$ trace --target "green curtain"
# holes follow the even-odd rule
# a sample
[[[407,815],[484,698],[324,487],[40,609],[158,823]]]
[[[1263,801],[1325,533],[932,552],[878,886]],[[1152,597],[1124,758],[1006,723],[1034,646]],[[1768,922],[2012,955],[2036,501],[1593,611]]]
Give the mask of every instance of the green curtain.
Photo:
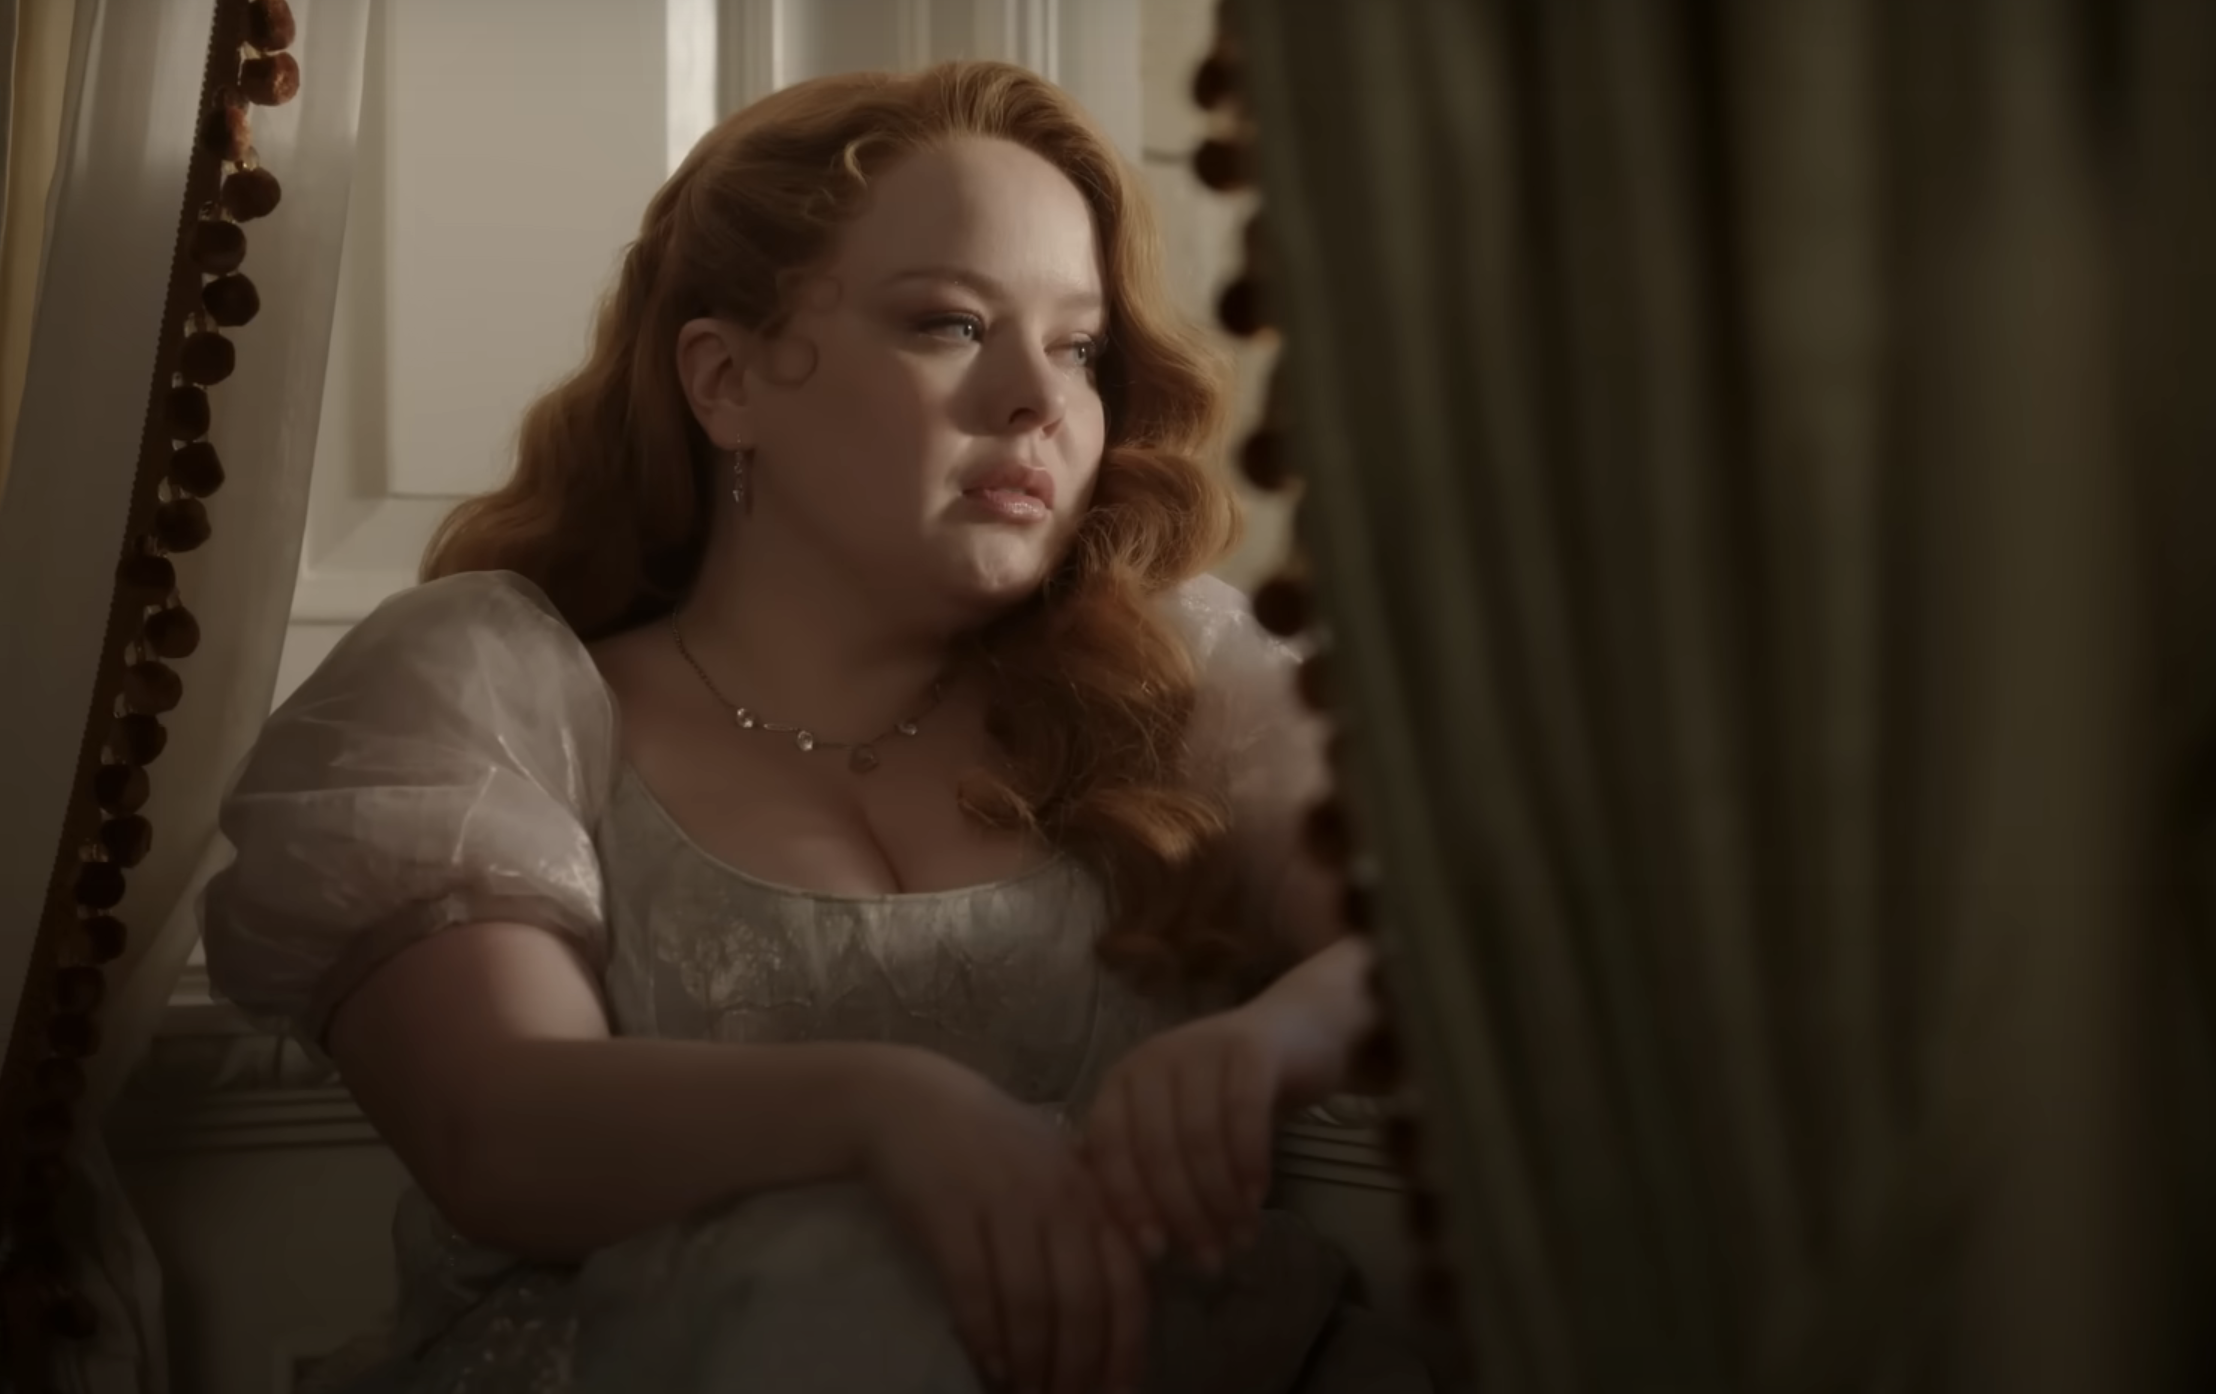
[[[1285,337],[1277,413],[1308,484],[1300,530],[1319,577],[1351,746],[1346,788],[1380,861],[1389,986],[1410,1049],[1477,1386],[1492,1391],[2131,1390],[2178,1377],[2177,1277],[2194,1117],[2215,968],[2189,932],[2216,885],[2195,817],[2216,821],[2216,361],[2216,156],[2216,6],[2149,0],[1363,0],[1238,0],[1230,10],[1269,231],[1262,286]]]

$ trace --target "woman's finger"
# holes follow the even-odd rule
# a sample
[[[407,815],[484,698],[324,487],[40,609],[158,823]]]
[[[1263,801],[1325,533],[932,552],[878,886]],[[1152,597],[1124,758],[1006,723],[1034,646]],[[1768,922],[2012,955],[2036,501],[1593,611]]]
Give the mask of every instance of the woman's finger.
[[[1233,1052],[1226,1051],[1215,1059],[1195,1061],[1175,1078],[1174,1086],[1179,1146],[1197,1198],[1206,1211],[1217,1252],[1213,1256],[1216,1261],[1246,1220],[1239,1181],[1235,1173],[1225,1121],[1225,1070],[1220,1061]],[[1211,1256],[1203,1253],[1204,1266]]]
[[[1001,1347],[1006,1353],[1005,1381],[1022,1390],[1045,1389],[1054,1334],[1055,1304],[1049,1278],[1041,1220],[1046,1207],[1022,1197],[1011,1197],[990,1215],[986,1224],[986,1244],[991,1266],[995,1305],[999,1315]]]
[[[1136,1073],[1128,1085],[1136,1162],[1154,1213],[1161,1217],[1178,1242],[1206,1262],[1207,1256],[1220,1251],[1221,1244],[1187,1170],[1172,1070],[1158,1069]]]
[[[1262,1061],[1251,1052],[1230,1052],[1225,1063],[1222,1121],[1234,1176],[1240,1192],[1241,1231],[1250,1228],[1267,1195],[1271,1179],[1271,1164],[1276,1118],[1274,1083]]]
[[[1073,1203],[1050,1223],[1044,1236],[1054,1305],[1048,1388],[1056,1394],[1099,1394],[1108,1324],[1107,1289],[1098,1239],[1106,1227],[1091,1203]]]
[[[1149,1291],[1140,1256],[1120,1229],[1103,1226],[1098,1242],[1105,1285],[1107,1322],[1104,1337],[1104,1391],[1137,1390],[1145,1374]]]
[[[958,1333],[975,1364],[997,1382],[1006,1380],[1009,1359],[1002,1338],[1003,1323],[994,1288],[994,1275],[982,1219],[969,1210],[950,1207],[943,1212],[922,1215],[924,1237],[940,1277]]]
[[[1084,1149],[1089,1168],[1109,1215],[1131,1235],[1135,1243],[1150,1257],[1159,1257],[1166,1246],[1166,1235],[1140,1175],[1133,1150],[1133,1122],[1128,1100],[1127,1076],[1119,1073],[1105,1088],[1088,1116]]]

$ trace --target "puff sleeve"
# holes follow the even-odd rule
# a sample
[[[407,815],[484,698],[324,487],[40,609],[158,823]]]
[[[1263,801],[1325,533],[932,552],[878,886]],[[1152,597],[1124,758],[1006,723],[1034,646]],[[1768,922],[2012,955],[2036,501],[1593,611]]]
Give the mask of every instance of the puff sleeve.
[[[1198,702],[1188,740],[1195,765],[1227,792],[1245,902],[1260,930],[1296,953],[1303,947],[1283,938],[1292,927],[1279,921],[1289,880],[1301,856],[1299,827],[1309,807],[1330,789],[1325,724],[1300,702],[1294,683],[1301,650],[1260,628],[1243,593],[1215,577],[1200,577],[1181,586],[1172,599],[1172,613],[1195,661],[1199,685]]]
[[[222,801],[218,824],[237,854],[202,893],[201,922],[211,986],[258,1024],[319,1047],[336,1006],[379,964],[418,940],[460,923],[496,919],[537,925],[569,939],[597,973],[607,958],[602,879],[592,835],[615,763],[613,702],[581,643],[535,586],[510,573],[466,573],[403,591],[357,625],[267,723]]]

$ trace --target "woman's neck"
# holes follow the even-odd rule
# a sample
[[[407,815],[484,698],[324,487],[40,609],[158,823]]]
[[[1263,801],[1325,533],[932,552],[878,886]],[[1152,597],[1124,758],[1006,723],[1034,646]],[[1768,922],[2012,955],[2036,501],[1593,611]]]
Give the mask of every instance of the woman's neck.
[[[912,716],[947,669],[955,638],[900,614],[851,570],[771,529],[751,529],[743,540],[719,526],[707,550],[696,585],[676,616],[686,647],[726,696],[767,720],[803,724],[831,739],[862,741]]]

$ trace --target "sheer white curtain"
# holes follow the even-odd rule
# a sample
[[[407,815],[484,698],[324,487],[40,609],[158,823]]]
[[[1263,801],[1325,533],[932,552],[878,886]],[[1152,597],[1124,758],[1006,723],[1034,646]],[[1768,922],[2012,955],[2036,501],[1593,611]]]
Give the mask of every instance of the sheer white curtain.
[[[68,58],[74,0],[0,0],[0,279],[0,488],[4,488],[14,424],[17,419],[35,294],[38,253],[43,237],[47,190],[56,144]]]
[[[247,272],[261,292],[261,315],[237,332],[238,372],[215,390],[215,441],[229,480],[209,503],[213,540],[176,560],[181,598],[201,622],[203,646],[178,666],[187,686],[145,810],[155,829],[155,850],[135,872],[120,915],[133,931],[127,955],[109,968],[101,1031],[64,1220],[80,1261],[74,1283],[99,1312],[95,1338],[61,1346],[61,1386],[103,1394],[167,1389],[159,1272],[108,1163],[96,1122],[145,1047],[192,943],[191,901],[215,851],[214,796],[267,712],[288,617],[318,420],[354,153],[369,0],[293,0],[303,85],[293,103],[252,112],[258,158],[283,184],[280,209],[250,226]],[[196,117],[214,5],[173,0],[77,0],[69,76],[23,400],[0,518],[0,669],[0,758],[8,793],[0,805],[0,1015],[17,1011],[89,703],[96,655],[107,617]]]

